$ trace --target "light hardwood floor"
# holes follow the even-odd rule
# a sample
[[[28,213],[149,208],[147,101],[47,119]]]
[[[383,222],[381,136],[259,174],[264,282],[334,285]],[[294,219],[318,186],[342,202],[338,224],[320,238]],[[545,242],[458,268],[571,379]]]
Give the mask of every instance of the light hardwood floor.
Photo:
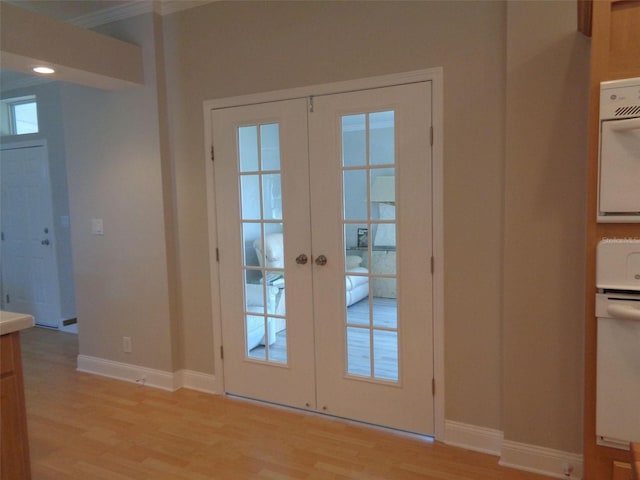
[[[77,339],[76,335],[37,328],[22,331],[22,343],[28,420],[33,476],[34,480],[83,480],[246,479],[336,479],[540,480],[544,477],[499,467],[494,457],[327,417],[182,389],[176,392],[169,392],[92,375],[76,372]]]

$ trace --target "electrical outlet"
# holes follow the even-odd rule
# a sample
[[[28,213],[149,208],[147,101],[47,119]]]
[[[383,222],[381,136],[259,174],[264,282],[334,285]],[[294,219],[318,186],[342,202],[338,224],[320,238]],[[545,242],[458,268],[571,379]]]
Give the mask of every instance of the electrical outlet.
[[[123,351],[126,353],[131,353],[132,351],[132,346],[131,337],[123,337]]]

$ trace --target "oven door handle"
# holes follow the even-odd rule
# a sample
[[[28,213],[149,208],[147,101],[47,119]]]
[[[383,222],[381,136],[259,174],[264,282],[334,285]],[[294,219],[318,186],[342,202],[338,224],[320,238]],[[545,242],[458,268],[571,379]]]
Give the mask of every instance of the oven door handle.
[[[640,309],[634,307],[629,305],[607,305],[607,311],[611,318],[640,321]]]

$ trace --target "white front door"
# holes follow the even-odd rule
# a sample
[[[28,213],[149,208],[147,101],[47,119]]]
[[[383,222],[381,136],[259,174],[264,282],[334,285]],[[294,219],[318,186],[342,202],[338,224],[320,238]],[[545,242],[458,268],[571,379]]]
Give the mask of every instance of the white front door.
[[[433,375],[432,301],[431,160],[429,133],[431,124],[430,81],[413,84],[215,110],[212,115],[214,145],[216,150],[215,175],[224,353],[224,383],[226,392],[430,435],[434,433],[432,382]]]
[[[51,200],[51,190],[46,146],[26,144],[18,147],[4,146],[0,152],[0,167],[2,234],[2,301],[3,309],[33,315],[37,324],[47,326],[58,327],[60,315],[59,285]]]

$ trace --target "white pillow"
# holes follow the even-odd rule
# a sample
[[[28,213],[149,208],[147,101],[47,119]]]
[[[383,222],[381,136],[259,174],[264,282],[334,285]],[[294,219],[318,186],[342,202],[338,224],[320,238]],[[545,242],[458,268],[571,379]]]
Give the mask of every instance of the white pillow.
[[[345,261],[346,265],[346,269],[350,269],[358,267],[362,262],[363,261],[362,257],[355,255],[347,255]]]

